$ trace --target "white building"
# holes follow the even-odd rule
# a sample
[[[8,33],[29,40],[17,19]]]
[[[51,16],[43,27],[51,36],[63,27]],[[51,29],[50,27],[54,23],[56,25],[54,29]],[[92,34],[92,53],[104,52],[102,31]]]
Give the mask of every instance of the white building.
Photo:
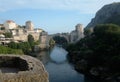
[[[17,24],[13,21],[11,20],[7,20],[4,24],[5,30],[16,29],[17,28]]]

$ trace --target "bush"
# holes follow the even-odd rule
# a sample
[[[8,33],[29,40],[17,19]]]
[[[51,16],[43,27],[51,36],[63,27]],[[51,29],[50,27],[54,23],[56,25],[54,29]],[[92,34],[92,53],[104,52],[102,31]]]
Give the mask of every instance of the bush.
[[[99,25],[95,26],[94,31],[91,35],[87,36],[79,41],[79,42],[73,45],[68,47],[69,52],[70,51],[74,51],[72,52],[76,51],[79,52],[77,55],[73,54],[75,56],[72,56],[71,60],[73,60],[72,58],[74,57],[76,61],[75,60],[75,65],[77,62],[77,66],[79,64],[81,64],[81,60],[84,60],[87,64],[85,65],[87,65],[85,69],[88,69],[85,71],[90,71],[90,69],[96,68],[99,73],[99,77],[101,78],[101,77],[105,78],[103,77],[111,77],[111,75],[113,76],[120,75],[120,70],[119,72],[120,66],[119,67],[120,63],[120,27],[116,25],[112,24],[107,24],[103,25]],[[71,56],[70,54],[69,56]],[[100,67],[101,69],[99,69]],[[102,71],[100,70],[102,69]]]
[[[0,54],[16,54],[23,55],[24,54],[22,50],[18,49],[13,49],[8,47],[2,46],[0,46]]]

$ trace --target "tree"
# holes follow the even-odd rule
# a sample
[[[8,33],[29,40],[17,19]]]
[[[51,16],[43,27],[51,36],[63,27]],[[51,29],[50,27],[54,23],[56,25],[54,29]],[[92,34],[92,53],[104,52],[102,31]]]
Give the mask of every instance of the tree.
[[[85,28],[84,31],[84,35],[87,36],[91,35],[93,32],[93,28]]]
[[[1,27],[1,30],[5,30],[5,27]]]
[[[14,42],[10,42],[8,45],[8,47],[15,49],[18,49],[18,47],[17,43]]]
[[[49,45],[51,45],[51,46],[55,44],[55,42],[52,38],[51,40],[50,38]]]
[[[5,38],[12,38],[12,33],[10,32],[6,32],[5,34],[4,32]]]
[[[18,45],[18,49],[22,49],[22,51],[26,54],[28,54],[30,52],[31,48],[30,44],[28,43],[30,42],[24,42],[16,44]]]
[[[8,44],[8,47],[14,49],[18,49],[22,50],[25,54],[28,54],[30,52],[31,48],[30,44],[28,43],[30,42],[23,42],[19,43],[11,42]]]
[[[31,47],[35,46],[34,45],[34,37],[33,36],[29,34],[28,37],[28,41]]]
[[[18,25],[18,28],[22,28],[25,29],[25,26],[23,25],[24,26]]]
[[[82,39],[73,46],[80,46],[78,47],[73,51],[78,51],[79,53],[77,55],[73,54],[71,59],[73,60],[74,59],[77,69],[81,71],[81,67],[80,67],[84,59],[84,63],[86,63],[84,68],[85,69],[84,71],[90,72],[90,70],[94,68],[99,73],[98,76],[103,78],[108,78],[114,76],[115,79],[118,76],[116,75],[120,75],[120,65],[119,67],[120,63],[120,26],[119,26],[112,24],[101,24],[103,25],[99,25],[95,26],[93,33],[89,36],[86,37]]]

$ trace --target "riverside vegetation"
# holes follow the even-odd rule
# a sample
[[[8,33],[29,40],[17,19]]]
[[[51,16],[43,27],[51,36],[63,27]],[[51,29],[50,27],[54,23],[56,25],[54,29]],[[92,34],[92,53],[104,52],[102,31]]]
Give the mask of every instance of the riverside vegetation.
[[[93,33],[90,33],[90,31],[85,31],[87,35],[82,39],[76,43],[74,44],[70,44],[67,48],[67,49],[69,53],[68,57],[70,61],[74,64],[76,70],[80,72],[95,78],[99,79],[99,81],[102,80],[101,82],[111,82],[115,81],[116,82],[120,82],[120,49],[120,26],[119,26],[112,24],[103,24],[101,25],[96,25],[93,30]]]
[[[2,46],[0,46],[0,54],[22,54],[20,55],[24,54],[22,50],[20,49],[13,49],[8,47]]]
[[[102,7],[96,14],[95,18],[93,18],[89,24],[87,26],[84,31],[85,37],[79,41],[75,44],[72,44],[67,47],[67,49],[69,52],[68,59],[69,57],[70,61],[74,64],[76,70],[80,72],[95,78],[99,80],[96,82],[99,82],[101,78],[101,82],[120,82],[120,46],[120,2],[116,2],[116,3],[109,4]],[[118,24],[119,26],[117,26]],[[103,25],[100,25],[101,24]],[[115,24],[117,25],[114,25]]]
[[[35,43],[33,36],[32,35],[28,35],[28,42],[21,42],[19,43],[11,42],[8,44],[7,45],[7,46],[0,45],[0,54],[22,54],[20,55],[25,54],[29,54],[35,50],[33,49],[35,45],[38,45],[39,44],[37,40]]]

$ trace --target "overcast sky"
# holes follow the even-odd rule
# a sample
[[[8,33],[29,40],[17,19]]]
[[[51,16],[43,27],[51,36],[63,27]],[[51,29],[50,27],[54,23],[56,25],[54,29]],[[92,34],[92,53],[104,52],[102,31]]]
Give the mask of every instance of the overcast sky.
[[[36,28],[41,28],[48,32],[49,33],[65,32],[69,32],[74,29],[76,24],[80,23],[83,24],[84,27],[88,24],[95,15],[96,12],[102,7],[106,4],[109,4],[115,2],[120,2],[120,0],[0,0],[0,23],[2,23],[7,20],[12,20],[16,22],[17,24],[24,25],[27,20],[31,20],[34,24]]]

